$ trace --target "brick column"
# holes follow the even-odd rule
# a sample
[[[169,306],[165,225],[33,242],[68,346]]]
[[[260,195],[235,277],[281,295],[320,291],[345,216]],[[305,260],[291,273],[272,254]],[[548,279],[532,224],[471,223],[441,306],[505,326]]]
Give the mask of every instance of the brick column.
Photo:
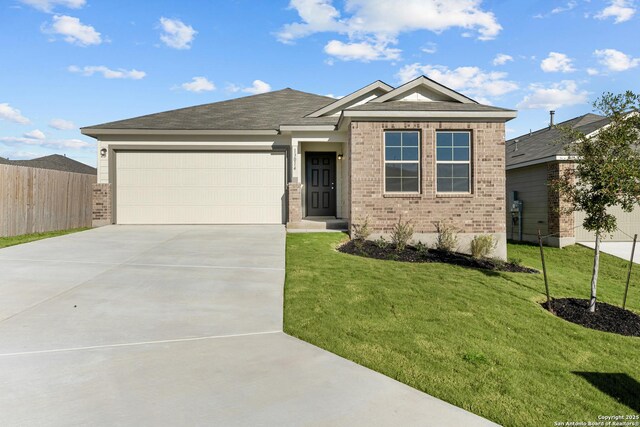
[[[566,211],[570,206],[553,187],[553,182],[565,174],[566,171],[573,169],[574,165],[571,163],[564,163],[557,162],[548,164],[547,169],[548,197],[548,232],[555,235],[548,238],[548,245],[562,247],[575,243],[574,216],[574,212],[568,213]]]
[[[292,182],[288,184],[288,223],[293,223],[300,222],[302,219],[301,191],[301,184],[297,182]]]
[[[92,205],[93,209],[92,220],[92,226],[97,227],[112,224],[111,188],[111,184],[107,183],[99,183],[97,184],[93,184],[93,200]]]

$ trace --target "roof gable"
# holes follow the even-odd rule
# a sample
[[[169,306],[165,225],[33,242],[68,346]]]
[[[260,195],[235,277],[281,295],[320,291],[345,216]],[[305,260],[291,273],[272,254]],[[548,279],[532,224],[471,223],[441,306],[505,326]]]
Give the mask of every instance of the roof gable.
[[[339,112],[345,109],[356,105],[360,105],[368,102],[393,90],[393,87],[379,80],[374,82],[318,110],[313,112],[305,117],[314,117],[328,116]]]
[[[424,76],[421,76],[369,102],[380,103],[390,101],[406,101],[429,102],[440,102],[444,101],[466,103],[477,103],[476,101],[461,94]]]

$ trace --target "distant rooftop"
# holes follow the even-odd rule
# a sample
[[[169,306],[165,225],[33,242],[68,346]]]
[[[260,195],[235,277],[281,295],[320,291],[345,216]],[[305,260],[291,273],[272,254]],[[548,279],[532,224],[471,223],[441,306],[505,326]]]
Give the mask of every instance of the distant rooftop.
[[[557,124],[551,127],[547,127],[511,139],[506,142],[506,167],[515,167],[555,156],[560,156],[567,155],[561,141],[562,134],[559,127],[568,126],[585,134],[589,134],[609,123],[608,118],[595,114],[589,113]]]
[[[0,164],[5,164],[17,166],[31,167],[77,173],[97,175],[97,171],[96,168],[90,166],[59,154],[55,154],[29,160],[11,160],[0,157]]]

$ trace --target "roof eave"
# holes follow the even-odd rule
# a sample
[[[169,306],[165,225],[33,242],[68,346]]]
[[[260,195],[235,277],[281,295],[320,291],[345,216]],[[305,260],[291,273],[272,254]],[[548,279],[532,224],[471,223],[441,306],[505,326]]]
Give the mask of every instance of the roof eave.
[[[336,125],[281,125],[279,128],[280,132],[304,131],[332,131],[336,130]]]
[[[374,119],[389,118],[397,119],[402,118],[419,118],[430,119],[453,120],[476,119],[474,120],[485,119],[509,121],[517,117],[517,111],[508,110],[502,111],[409,111],[368,111],[346,110],[342,113],[344,117],[361,118],[372,118]]]
[[[106,135],[179,135],[198,136],[221,135],[276,135],[280,132],[274,129],[246,130],[239,129],[225,130],[192,130],[170,129],[109,129],[85,127],[80,129],[81,133],[88,136],[95,137]]]
[[[578,160],[578,156],[556,155],[549,156],[542,158],[536,159],[514,164],[506,165],[506,170],[511,170],[541,164],[557,161],[567,161]]]

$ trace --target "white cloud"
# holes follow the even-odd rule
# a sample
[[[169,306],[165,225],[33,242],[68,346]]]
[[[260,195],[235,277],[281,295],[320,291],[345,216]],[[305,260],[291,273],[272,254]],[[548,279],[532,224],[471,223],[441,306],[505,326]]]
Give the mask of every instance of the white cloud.
[[[289,9],[295,9],[303,22],[290,23],[285,25],[281,31],[276,34],[278,40],[284,43],[290,43],[299,38],[318,32],[345,32],[347,29],[347,24],[339,19],[340,13],[332,4],[332,0],[290,0]]]
[[[207,91],[212,91],[216,89],[215,85],[210,81],[206,78],[201,76],[193,77],[193,79],[189,82],[183,83],[181,86],[184,90],[197,93]]]
[[[195,36],[197,32],[194,28],[177,19],[172,19],[161,17],[160,20],[160,25],[163,32],[160,36],[161,41],[169,47],[177,49],[190,49]]]
[[[424,30],[440,33],[448,29],[456,27],[465,30],[465,34],[474,35],[481,40],[494,39],[502,29],[494,14],[481,9],[481,0],[404,0],[401,5],[385,0],[346,0],[344,4],[344,17],[331,0],[290,0],[290,8],[297,11],[301,21],[287,24],[276,34],[278,40],[284,43],[291,43],[300,38],[319,32],[331,32],[346,35],[349,40],[339,45],[334,43],[331,47],[342,54],[347,47],[351,49],[368,50],[367,54],[357,55],[354,59],[372,60],[371,46],[387,53],[377,54],[376,59],[397,59],[401,51],[387,47],[397,43],[398,36],[402,33]]]
[[[609,6],[605,8],[595,15],[594,18],[602,20],[610,18],[614,18],[614,23],[618,24],[629,20],[633,17],[636,12],[633,2],[629,0],[611,0]]]
[[[21,114],[20,110],[12,107],[7,103],[0,103],[0,119],[2,119],[10,121],[21,124],[29,124],[30,120]]]
[[[555,52],[550,52],[548,57],[541,61],[540,68],[545,72],[560,72],[565,73],[574,72],[575,70],[572,63],[573,60],[566,55],[561,53]]]
[[[456,90],[481,102],[486,103],[491,103],[485,98],[490,97],[497,97],[519,89],[515,82],[507,80],[507,73],[494,71],[487,72],[477,67],[460,67],[453,69],[440,65],[423,65],[415,63],[401,68],[397,75],[398,79],[402,83],[412,80],[422,74],[446,86]]]
[[[26,138],[28,138],[40,140],[44,140],[46,137],[44,133],[38,129],[29,132],[27,132],[22,135]]]
[[[599,59],[599,63],[605,66],[608,70],[616,72],[628,70],[637,67],[640,63],[640,58],[634,58],[620,51],[613,49],[594,50],[594,55]]]
[[[67,120],[61,119],[57,118],[59,119],[52,119],[49,123],[49,127],[59,130],[71,130],[76,128],[76,125],[72,122]]]
[[[82,8],[86,4],[86,0],[19,0],[24,4],[32,7],[43,12],[51,13],[56,6],[67,7],[65,8],[76,9]]]
[[[401,51],[399,49],[391,48],[385,43],[373,44],[365,41],[361,42],[346,43],[336,40],[330,40],[323,50],[328,54],[344,61],[359,60],[364,62],[368,62],[372,60],[392,60],[399,59]]]
[[[428,42],[422,49],[421,47],[422,52],[429,54],[433,54],[437,52],[437,46],[436,44],[432,42]]]
[[[588,75],[593,76],[598,75],[599,73],[599,71],[597,69],[593,68],[588,68],[586,71]]]
[[[104,78],[111,79],[129,79],[138,80],[143,78],[146,76],[146,72],[133,69],[131,70],[122,69],[112,70],[105,66],[86,66],[81,68],[77,66],[73,65],[68,67],[68,71],[75,73],[79,73],[85,76],[91,76],[96,73],[102,74]]]
[[[268,92],[271,90],[271,86],[267,83],[261,80],[254,80],[252,84],[252,86],[243,88],[240,91],[252,94],[259,94],[263,93]]]
[[[531,92],[516,106],[520,109],[542,109],[553,110],[558,108],[586,103],[588,100],[588,92],[584,90],[579,89],[575,81],[571,80],[565,80],[558,83],[554,83],[547,87],[537,84],[532,84],[529,88]]]
[[[572,10],[573,9],[577,6],[577,2],[575,1],[568,1],[565,6],[559,6],[551,10],[550,14],[557,14]]]
[[[496,55],[497,56],[493,59],[492,63],[494,66],[503,65],[510,61],[513,61],[513,57],[509,55],[500,53]]]
[[[71,139],[51,140],[21,137],[0,137],[0,142],[15,144],[22,144],[34,146],[39,146],[57,148],[84,149],[91,148],[96,145],[93,143],[78,139]]]
[[[51,25],[43,27],[42,31],[48,34],[61,35],[66,42],[85,47],[91,45],[98,45],[102,43],[101,33],[97,32],[92,26],[82,24],[78,18],[62,15],[53,16]]]

